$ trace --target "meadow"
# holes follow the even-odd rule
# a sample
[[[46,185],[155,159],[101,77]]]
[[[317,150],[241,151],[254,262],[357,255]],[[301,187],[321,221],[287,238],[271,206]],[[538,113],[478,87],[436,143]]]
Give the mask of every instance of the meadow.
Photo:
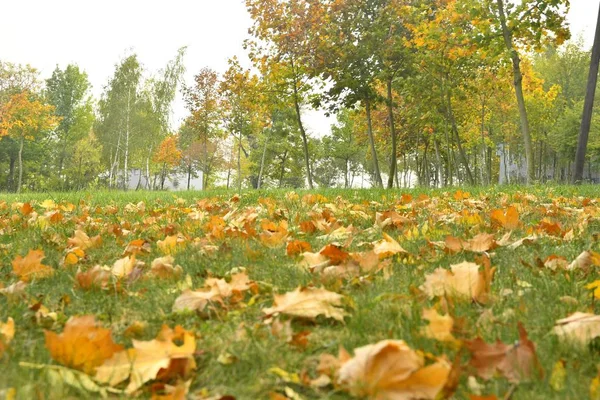
[[[0,195],[0,399],[117,398],[194,399],[513,399],[600,399],[600,378],[598,365],[600,326],[598,269],[600,265],[600,192],[596,186],[495,187],[491,188],[379,190],[261,191],[51,193]]]

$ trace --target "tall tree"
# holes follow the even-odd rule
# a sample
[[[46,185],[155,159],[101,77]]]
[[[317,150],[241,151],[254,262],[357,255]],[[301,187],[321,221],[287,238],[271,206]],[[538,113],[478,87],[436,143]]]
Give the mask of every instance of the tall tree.
[[[202,150],[202,156],[199,166],[203,173],[203,189],[207,188],[211,173],[213,172],[213,168],[216,145],[216,140],[222,136],[220,126],[223,115],[219,90],[219,78],[216,72],[208,68],[203,68],[194,78],[194,85],[184,87],[184,97],[187,107],[191,114],[185,121],[187,135],[194,134],[186,140],[188,146],[198,140]]]
[[[587,89],[578,142],[577,151],[575,159],[575,170],[573,178],[573,183],[578,183],[582,182],[588,141],[592,117],[595,95],[600,64],[600,9],[599,11],[591,59],[588,80]]]
[[[116,66],[115,72],[108,85],[99,104],[99,117],[96,129],[98,136],[104,144],[105,157],[109,164],[109,186],[113,186],[117,182],[118,172],[122,159],[123,165],[120,178],[120,186],[125,189],[129,179],[130,144],[133,135],[137,135],[136,126],[133,122],[139,104],[142,68],[135,54],[129,56]]]
[[[22,156],[24,144],[26,140],[31,141],[44,132],[54,128],[59,120],[53,115],[54,107],[44,103],[29,92],[25,91],[11,97],[9,101],[0,107],[0,137],[5,136],[9,136],[18,143],[19,147],[18,154],[18,159],[19,173],[17,187],[17,194],[21,191],[23,180],[23,160]]]
[[[307,67],[307,60],[310,49],[310,31],[323,22],[323,9],[318,2],[311,2],[309,7],[305,0],[246,0],[246,4],[254,23],[250,31],[257,41],[247,43],[251,50],[250,55],[255,62],[260,65],[262,70],[268,69],[275,70],[285,95],[290,97],[296,114],[296,118],[303,146],[306,173],[309,189],[313,188],[310,157],[308,146],[308,135],[302,117],[302,110],[311,87]]]
[[[513,69],[514,86],[518,107],[526,161],[527,165],[526,181],[528,185],[533,182],[535,171],[533,147],[529,120],[523,91],[520,49],[538,48],[549,41],[554,41],[559,44],[568,38],[570,34],[565,20],[569,7],[569,0],[524,0],[517,4],[503,0],[486,0],[493,22],[490,26],[492,35],[501,34],[506,54],[510,57]]]
[[[57,175],[61,182],[64,187],[65,179],[63,172],[68,155],[72,153],[75,143],[87,136],[91,130],[94,120],[91,97],[89,91],[91,87],[86,73],[82,71],[75,65],[68,65],[63,71],[57,66],[52,75],[46,82],[45,95],[49,103],[55,107],[55,114],[60,118],[60,122],[54,133],[57,158]]]

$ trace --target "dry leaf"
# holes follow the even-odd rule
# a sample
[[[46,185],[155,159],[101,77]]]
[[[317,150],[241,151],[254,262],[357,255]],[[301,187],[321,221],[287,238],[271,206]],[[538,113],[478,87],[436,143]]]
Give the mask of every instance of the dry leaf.
[[[152,276],[163,279],[175,279],[180,277],[183,273],[183,268],[178,265],[174,266],[174,260],[173,256],[169,255],[164,257],[158,258],[152,261],[151,265],[150,274]]]
[[[373,252],[378,255],[380,259],[392,256],[399,253],[408,254],[406,250],[401,247],[399,243],[386,233],[383,233],[384,239],[374,243]]]
[[[194,335],[179,326],[172,330],[164,324],[162,329],[156,339],[149,341],[142,341],[132,340],[133,348],[116,353],[102,365],[96,368],[96,380],[101,383],[107,384],[114,387],[129,378],[129,383],[126,389],[127,394],[133,393],[145,383],[158,377],[160,372],[163,378],[180,377],[185,378],[196,366],[193,356],[196,349],[196,343]],[[177,345],[173,340],[182,341],[182,345]]]
[[[107,287],[111,277],[112,276],[111,271],[108,267],[94,266],[94,267],[85,272],[78,272],[75,277],[78,287],[85,290],[88,290],[93,288],[104,289]]]
[[[464,262],[460,264],[451,265],[451,271],[441,268],[436,269],[434,272],[425,276],[426,282],[420,287],[430,298],[448,296],[468,299],[481,300],[487,293],[489,289],[489,282],[486,282],[485,274],[479,271],[479,265],[469,262]]]
[[[129,275],[134,269],[136,265],[136,261],[135,254],[131,256],[127,256],[116,261],[111,269],[112,275],[118,278],[123,278]]]
[[[274,295],[274,306],[263,310],[267,317],[283,314],[301,318],[313,319],[320,315],[338,320],[343,322],[345,312],[341,307],[343,296],[334,292],[321,288],[302,288],[300,287],[291,292],[288,292],[282,295]]]
[[[45,343],[53,359],[66,366],[83,371],[89,374],[93,374],[95,368],[111,357],[123,347],[114,343],[111,336],[111,330],[100,327],[96,321],[94,316],[88,315],[89,316],[73,317],[68,320],[63,331],[60,335],[50,331],[45,331]]]
[[[54,269],[48,266],[41,264],[41,260],[45,257],[43,250],[30,250],[25,257],[18,256],[12,261],[13,272],[21,281],[28,282],[33,279],[41,279],[54,275]]]
[[[338,383],[353,395],[368,398],[374,400],[400,400],[435,399],[445,385],[451,369],[450,364],[443,359],[439,359],[433,364],[426,366],[423,355],[409,348],[404,341],[394,340],[385,340],[378,343],[365,346],[355,349],[355,356],[340,367],[338,379]]]
[[[498,340],[495,344],[487,344],[480,338],[470,341],[465,342],[467,348],[471,351],[472,355],[470,363],[476,370],[479,376],[486,380],[492,378],[497,370],[512,383],[517,383],[531,378],[535,369],[539,371],[541,376],[543,372],[536,355],[535,344],[528,339],[527,332],[519,322],[519,331],[520,337],[518,342],[512,345],[508,345]]]
[[[449,315],[441,315],[434,309],[425,309],[423,312],[423,318],[429,322],[429,325],[420,329],[423,336],[443,342],[455,342],[456,340],[452,334],[454,323],[453,318]]]
[[[585,345],[595,338],[600,336],[600,315],[577,312],[563,319],[557,320],[553,331],[558,337],[563,339],[568,342],[578,345]]]
[[[74,236],[68,239],[68,245],[72,247],[77,247],[82,250],[87,250],[87,249],[100,246],[102,242],[101,236],[96,236],[91,238],[83,231],[78,229],[74,232]]]

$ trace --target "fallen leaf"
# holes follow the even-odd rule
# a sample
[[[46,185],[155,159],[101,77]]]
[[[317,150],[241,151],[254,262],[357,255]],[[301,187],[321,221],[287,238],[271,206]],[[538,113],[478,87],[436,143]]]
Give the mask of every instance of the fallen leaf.
[[[551,375],[549,381],[550,385],[554,391],[560,392],[564,389],[566,377],[565,360],[559,360],[554,364]]]
[[[563,319],[557,320],[553,332],[560,338],[564,339],[568,342],[578,345],[584,345],[600,335],[600,315],[577,312]]]
[[[96,368],[96,375],[95,379],[99,382],[113,387],[128,379],[129,383],[126,389],[126,393],[131,394],[148,381],[156,379],[160,372],[165,377],[170,376],[168,372],[173,371],[175,375],[188,374],[196,367],[193,355],[196,349],[196,343],[194,335],[178,326],[173,330],[164,324],[156,339],[149,341],[132,341],[133,347],[114,354],[112,358],[108,359],[100,366]],[[173,340],[182,341],[182,345],[177,345]],[[179,361],[183,365],[176,365]]]
[[[54,274],[54,269],[48,266],[41,264],[41,260],[45,257],[43,250],[30,250],[25,257],[18,256],[12,261],[13,272],[22,282],[28,282],[33,279],[39,279],[46,278]]]
[[[441,315],[434,309],[425,309],[423,312],[423,318],[429,322],[429,325],[421,328],[421,334],[426,337],[442,342],[455,342],[456,340],[452,333],[454,325],[454,319],[449,315]]]
[[[474,367],[480,377],[487,380],[493,377],[497,370],[510,382],[517,383],[531,378],[535,369],[542,373],[541,367],[537,358],[535,348],[535,344],[528,339],[527,334],[523,326],[519,322],[519,341],[512,345],[505,344],[499,340],[493,344],[487,344],[480,338],[470,341],[465,342],[466,347],[471,351],[472,357],[469,364]]]
[[[116,352],[121,351],[123,347],[114,343],[111,336],[111,330],[100,327],[96,321],[94,316],[88,315],[89,316],[74,317],[70,318],[67,322],[62,333],[58,334],[50,331],[45,331],[45,343],[53,359],[66,366],[83,371],[88,374],[93,374],[95,367],[99,366],[106,360],[112,357]]]
[[[479,270],[480,266],[474,263],[468,262],[452,265],[450,271],[442,268],[438,268],[432,273],[425,276],[425,283],[420,287],[430,298],[448,296],[466,299],[482,300],[486,296],[489,291],[489,284],[493,275],[493,269],[490,277],[486,278],[485,274]]]
[[[85,272],[80,271],[76,274],[75,279],[77,283],[78,287],[84,290],[88,290],[94,288],[101,289],[105,289],[108,285],[109,282],[112,275],[111,270],[107,267],[102,267],[97,265]]]
[[[313,319],[320,315],[343,322],[345,314],[344,310],[340,307],[342,302],[343,296],[334,292],[321,288],[302,288],[300,287],[291,292],[288,292],[282,295],[274,295],[274,303],[273,307],[263,309],[263,313],[268,317],[283,314],[301,318]]]
[[[519,218],[519,213],[515,207],[511,206],[505,210],[493,210],[490,215],[493,222],[507,229],[512,230],[518,228],[520,223]]]
[[[78,229],[74,232],[74,236],[67,241],[69,246],[73,247],[77,247],[82,250],[87,250],[87,249],[100,246],[102,242],[102,237],[98,236],[91,238],[84,232]]]
[[[451,369],[450,364],[442,359],[437,359],[435,363],[426,366],[423,355],[407,346],[406,342],[399,340],[385,340],[380,342],[355,349],[355,356],[340,367],[338,378],[338,383],[354,396],[367,398],[375,400],[400,400],[423,399],[435,399],[446,383]]]
[[[150,275],[157,278],[164,279],[177,279],[183,275],[183,269],[181,266],[177,265],[174,266],[174,260],[173,256],[169,255],[167,256],[154,259],[151,264]]]
[[[311,252],[312,248],[309,242],[297,240],[293,240],[289,242],[288,243],[286,249],[286,254],[291,257],[294,256],[307,252]]]
[[[380,259],[392,256],[399,253],[408,254],[408,252],[404,249],[403,249],[399,243],[386,233],[383,233],[384,239],[381,240],[374,243],[373,252],[378,255]]]

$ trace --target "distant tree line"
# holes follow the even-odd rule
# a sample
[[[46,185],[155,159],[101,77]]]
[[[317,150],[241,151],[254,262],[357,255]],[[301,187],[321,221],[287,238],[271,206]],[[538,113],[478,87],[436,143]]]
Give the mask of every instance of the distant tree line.
[[[58,68],[43,82],[34,68],[0,61],[0,191],[39,190],[76,190],[96,187],[148,189],[163,189],[166,178],[176,173],[188,182],[202,171],[203,187],[254,188],[293,187],[403,187],[416,185],[438,187],[461,184],[564,182],[572,180],[591,52],[578,40],[571,40],[567,24],[568,0],[524,0],[518,3],[502,0],[245,0],[253,23],[244,46],[253,65],[247,69],[234,56],[223,74],[206,68],[196,73],[193,82],[183,83],[185,48],[149,79],[135,53],[119,62],[100,99],[92,98],[87,74],[76,65]],[[594,110],[583,180],[600,181],[600,114]],[[315,107],[337,118],[329,134],[308,129],[306,112]],[[180,127],[174,127],[170,117],[177,92],[182,92],[188,114]],[[138,170],[139,182],[132,187],[130,175]]]

